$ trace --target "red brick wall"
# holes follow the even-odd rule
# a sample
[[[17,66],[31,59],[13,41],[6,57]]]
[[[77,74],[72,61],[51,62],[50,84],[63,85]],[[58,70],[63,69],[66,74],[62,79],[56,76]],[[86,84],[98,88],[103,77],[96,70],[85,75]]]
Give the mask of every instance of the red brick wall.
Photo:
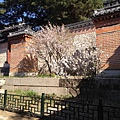
[[[10,63],[10,75],[14,75],[14,73],[24,72],[23,73],[35,72],[38,66],[37,59],[33,56],[29,54],[26,52],[27,48],[26,45],[27,47],[27,43],[31,38],[33,36],[27,35],[21,35],[17,36],[11,37],[9,39],[9,48],[8,59]],[[78,36],[81,41],[82,37],[81,34],[83,34],[89,37],[89,36],[93,35],[95,40],[95,29],[94,25],[89,25],[89,26],[74,28],[76,29],[72,29],[72,34],[74,35],[78,35]]]
[[[99,48],[101,48],[103,52],[101,56],[102,58],[102,62],[104,66],[103,69],[120,69],[120,24],[112,25],[101,27],[100,28],[98,27],[101,23],[101,22],[97,24],[96,35],[97,33],[96,41],[97,45],[101,47]],[[103,21],[105,22],[102,22],[102,24],[106,24],[107,21]],[[108,20],[109,24],[111,23],[110,19],[109,22]],[[120,19],[119,20],[120,22]]]
[[[97,45],[101,48],[103,52],[101,56],[103,65],[105,65],[103,69],[120,69],[120,17],[118,20],[118,18],[116,19],[112,18],[112,20],[105,20],[94,22],[95,26],[93,25],[82,27],[73,28],[71,32],[74,34],[72,35],[78,35],[90,33],[95,33],[95,31],[97,35],[96,37],[96,41]],[[30,64],[32,60],[37,66],[37,63],[35,63],[35,58],[34,57],[29,55],[29,60],[27,55],[26,57],[26,51],[27,41],[32,38],[31,37],[30,35],[27,35],[23,34],[25,35],[20,35],[12,37],[9,38],[9,43],[8,47],[9,51],[8,53],[8,57],[7,57],[10,64],[10,73],[21,72],[30,72],[35,70],[34,66],[36,65],[32,64],[28,65],[29,62]],[[116,21],[117,19],[117,23]],[[96,30],[95,28],[96,26]],[[1,46],[0,48],[1,50]],[[28,68],[30,69],[27,69]]]
[[[36,70],[36,64],[37,66],[36,58],[31,55],[28,55],[27,50],[26,52],[27,48],[27,43],[31,38],[31,36],[26,34],[22,35],[20,35],[12,37],[9,38],[9,50],[8,57],[10,65],[10,75],[14,75],[18,73],[32,72]]]
[[[9,42],[10,46],[11,49],[9,54],[10,54],[9,60],[10,62],[10,71],[11,73],[19,71],[20,67],[20,65],[19,67],[20,63],[24,57],[25,53],[25,40],[24,35],[22,35],[18,36],[9,38]]]

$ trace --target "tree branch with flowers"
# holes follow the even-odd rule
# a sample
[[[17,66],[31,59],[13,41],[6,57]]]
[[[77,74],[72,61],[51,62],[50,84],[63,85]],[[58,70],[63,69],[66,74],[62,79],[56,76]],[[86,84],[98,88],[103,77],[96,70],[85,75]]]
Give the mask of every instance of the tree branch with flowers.
[[[70,51],[69,48],[71,47],[72,41],[73,40],[69,31],[69,30],[64,27],[64,25],[61,26],[53,25],[49,23],[49,25],[47,25],[41,28],[42,30],[38,32],[35,33],[32,40],[31,39],[29,46],[30,44],[30,49],[31,53],[37,56],[39,61],[40,62],[44,62],[46,67],[49,72],[50,75],[50,77],[53,72],[55,73],[57,71],[55,71],[56,66],[63,57],[67,55],[66,54]]]
[[[42,27],[42,30],[34,34],[33,38],[30,43],[30,49],[33,54],[36,55],[41,62],[44,62],[46,67],[49,72],[50,76],[51,76],[52,73],[54,73],[60,76],[62,75],[63,76],[67,78],[69,76],[73,76],[85,78],[91,78],[95,77],[96,73],[98,73],[98,72],[100,68],[101,60],[100,56],[101,52],[96,46],[95,40],[94,36],[90,37],[85,37],[83,36],[84,39],[82,41],[81,38],[79,36],[77,37],[73,35],[70,32],[64,25],[61,26],[53,25],[49,23],[49,25]]]

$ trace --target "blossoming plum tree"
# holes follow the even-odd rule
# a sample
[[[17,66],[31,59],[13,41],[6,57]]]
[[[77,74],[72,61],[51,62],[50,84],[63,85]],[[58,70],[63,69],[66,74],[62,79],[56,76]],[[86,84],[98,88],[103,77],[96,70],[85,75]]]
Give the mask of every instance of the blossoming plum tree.
[[[44,26],[41,31],[35,33],[33,38],[30,43],[30,51],[36,55],[37,56],[40,63],[43,62],[46,64],[43,64],[42,68],[43,70],[43,66],[47,67],[48,72],[49,70],[50,75],[50,77],[53,72],[55,73],[57,71],[54,71],[58,62],[65,56],[66,56],[67,53],[70,52],[70,49],[69,49],[72,45],[72,38],[70,34],[69,30],[65,29],[64,25],[61,26],[53,25],[49,23],[49,25]]]
[[[49,22],[49,25],[42,27],[42,30],[40,31],[35,33],[33,38],[31,41],[30,48],[31,52],[35,54],[38,58],[38,60],[43,62],[45,63],[42,67],[43,70],[43,66],[47,66],[47,70],[49,71],[50,75],[50,77],[53,72],[59,75],[62,75],[66,77],[69,76],[75,76],[85,78],[91,77],[93,78],[100,68],[100,57],[101,51],[96,47],[95,40],[94,38],[89,38],[89,37],[79,41],[80,42],[76,42],[75,36],[71,34],[69,30],[64,27],[64,25],[60,26],[55,25],[51,25]]]
[[[75,77],[87,79],[85,78],[93,78],[98,74],[101,67],[101,59],[100,57],[101,53],[100,49],[98,49],[95,45],[94,41],[90,41],[92,42],[85,42],[78,44],[81,46],[77,47],[79,45],[75,44],[74,45],[75,49],[76,48],[74,52],[72,52],[70,56],[66,56],[62,58],[59,62],[59,73],[62,74],[67,77],[67,76],[71,76],[71,75]]]

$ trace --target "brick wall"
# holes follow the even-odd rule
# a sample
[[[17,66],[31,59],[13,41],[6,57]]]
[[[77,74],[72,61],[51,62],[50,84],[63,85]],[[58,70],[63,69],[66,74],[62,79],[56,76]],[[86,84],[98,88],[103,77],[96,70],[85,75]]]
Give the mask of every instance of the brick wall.
[[[113,7],[109,7],[105,9],[98,10],[92,20],[96,28],[96,42],[98,47],[103,51],[101,55],[102,63],[102,67],[101,71],[108,76],[120,76],[120,12],[116,5],[115,7],[114,5],[114,9],[111,8]],[[118,11],[115,10],[118,9]],[[111,12],[108,12],[109,11]]]
[[[28,35],[26,35],[22,34],[24,35],[20,35],[14,36],[9,38],[9,45],[10,47],[9,54],[10,70],[10,75],[18,75],[18,73],[20,73],[24,75],[24,72],[30,72],[32,71],[32,68],[28,68],[30,67],[28,65],[30,61],[31,57],[30,55],[29,58],[26,54],[26,50],[27,46],[26,41],[27,41],[32,37]],[[31,69],[31,71],[29,70]]]
[[[75,38],[78,42],[78,43],[82,40],[87,39],[91,39],[96,40],[97,45],[101,48],[103,52],[101,56],[102,58],[102,64],[106,66],[103,67],[103,70],[108,69],[120,70],[120,28],[120,18],[113,18],[109,20],[107,19],[103,19],[102,17],[102,20],[98,21],[94,21],[93,19],[94,24],[90,22],[77,23],[69,25],[69,29],[71,29],[71,34],[75,36]],[[4,43],[0,44],[0,55],[2,59],[0,63],[1,65],[5,62],[2,61],[8,60],[10,64],[10,75],[14,75],[18,73],[18,72],[22,72],[24,74],[28,72],[34,72],[38,66],[37,65],[36,58],[30,54],[26,55],[26,51],[27,43],[31,38],[32,36],[25,34],[22,34],[10,37],[8,43]],[[8,50],[8,54],[6,54],[7,52],[7,48]],[[4,52],[4,56],[3,54]]]
[[[17,37],[13,37],[9,38],[9,43],[11,47],[10,54],[10,61],[9,59],[10,63],[10,73],[12,73],[18,71],[19,71],[20,68],[19,65],[24,56],[25,48],[24,42],[25,42],[24,36],[15,36]]]
[[[110,26],[99,28],[96,30],[97,35],[96,42],[99,47],[100,45],[100,47],[103,51],[102,55],[102,59],[103,65],[105,65],[103,69],[120,69],[120,24],[118,24],[116,25]]]

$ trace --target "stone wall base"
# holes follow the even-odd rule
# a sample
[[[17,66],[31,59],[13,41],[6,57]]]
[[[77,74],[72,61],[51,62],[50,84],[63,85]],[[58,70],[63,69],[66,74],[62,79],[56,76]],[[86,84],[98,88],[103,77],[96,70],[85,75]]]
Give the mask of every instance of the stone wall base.
[[[97,76],[106,77],[120,77],[120,70],[103,70],[105,71],[100,71],[100,74]]]
[[[69,94],[68,89],[64,87],[60,87],[59,84],[59,79],[55,78],[41,78],[31,77],[33,78],[29,77],[24,78],[20,77],[22,78],[5,78],[6,80],[6,82],[4,86],[2,87],[5,89],[9,91],[13,90],[11,91],[13,91],[17,89],[25,91],[26,90],[32,90],[36,92],[40,95],[41,95],[41,93],[49,94],[53,94],[53,93],[57,95],[58,96],[63,95],[67,95]]]

